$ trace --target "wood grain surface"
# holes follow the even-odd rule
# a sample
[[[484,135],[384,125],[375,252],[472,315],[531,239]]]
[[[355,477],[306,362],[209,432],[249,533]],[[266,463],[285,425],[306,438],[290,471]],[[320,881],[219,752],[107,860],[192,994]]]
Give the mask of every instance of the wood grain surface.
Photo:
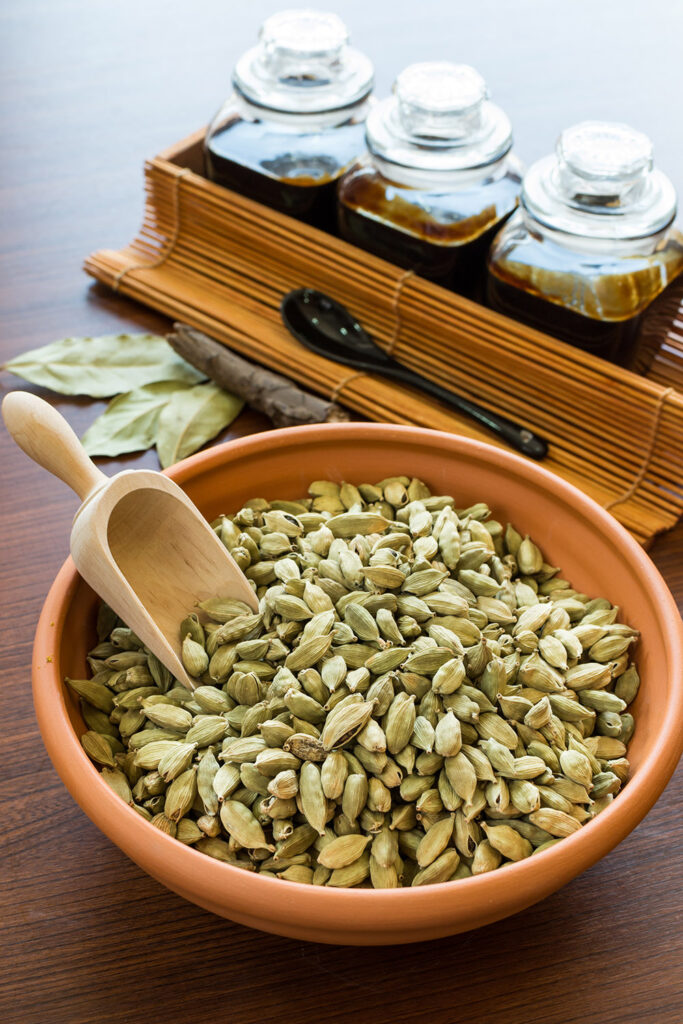
[[[3,812],[0,827],[0,1018],[7,1024],[76,1024],[228,1021],[232,1024],[317,1021],[543,1024],[679,1024],[683,1016],[681,917],[681,773],[638,829],[606,859],[545,902],[515,917],[469,934],[419,946],[361,949],[312,945],[264,935],[212,916],[171,894],[139,870],[84,817],[58,779],[41,744],[30,698],[30,661],[33,632],[45,593],[66,553],[75,500],[70,491],[34,465],[0,431],[0,797]],[[83,256],[101,245],[122,246],[134,235],[142,209],[142,161],[206,121],[227,89],[231,63],[253,39],[259,19],[285,4],[115,0],[5,0],[0,10],[1,80],[0,360],[67,334],[167,329],[164,318],[89,283],[80,269]],[[513,117],[521,155],[531,160],[548,150],[561,125],[588,116],[624,119],[652,134],[660,163],[683,192],[683,135],[674,125],[676,106],[661,99],[679,94],[683,5],[665,0],[576,1],[562,8],[539,0],[485,0],[470,4],[339,1],[335,6],[352,28],[354,41],[377,59],[380,92],[386,92],[395,71],[410,60],[448,57],[471,62],[485,74],[496,97]],[[656,541],[651,554],[683,604],[683,526]],[[46,395],[81,434],[104,404]],[[265,418],[245,412],[221,439],[269,428]],[[128,465],[158,468],[154,452],[104,463],[108,474]],[[23,385],[2,373],[2,391]]]

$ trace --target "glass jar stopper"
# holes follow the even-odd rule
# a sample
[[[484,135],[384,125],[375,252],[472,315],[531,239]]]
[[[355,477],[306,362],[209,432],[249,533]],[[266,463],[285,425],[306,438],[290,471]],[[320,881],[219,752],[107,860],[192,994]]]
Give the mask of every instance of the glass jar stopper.
[[[602,200],[607,204],[631,202],[641,194],[653,165],[653,147],[648,137],[624,124],[595,121],[585,121],[563,131],[557,143],[556,151],[561,187],[575,200],[588,202]]]
[[[411,65],[402,71],[395,82],[394,91],[397,99],[399,120],[407,134],[413,136],[447,140],[452,145],[459,139],[469,139],[480,130],[482,122],[482,105],[487,96],[486,82],[473,67],[446,62],[426,62]]]
[[[304,78],[324,78],[328,80],[332,77],[349,38],[346,27],[339,17],[332,13],[303,9],[284,11],[270,16],[261,26],[259,37],[263,50],[262,61],[271,73],[281,81]]]

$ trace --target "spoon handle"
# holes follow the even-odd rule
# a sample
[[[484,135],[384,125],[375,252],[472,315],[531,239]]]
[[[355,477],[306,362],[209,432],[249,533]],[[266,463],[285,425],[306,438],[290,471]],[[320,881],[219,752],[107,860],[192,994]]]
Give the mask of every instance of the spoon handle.
[[[540,460],[546,457],[548,450],[547,442],[531,431],[496,413],[474,403],[409,370],[392,360],[375,368],[374,372],[387,376],[423,391],[454,410],[468,416],[484,426],[516,449],[529,457]]]
[[[6,427],[16,443],[30,458],[71,487],[78,495],[82,502],[96,489],[108,482],[108,478],[97,468],[86,454],[79,440],[65,419],[48,403],[32,394],[16,390],[6,395],[2,404],[2,413]]]

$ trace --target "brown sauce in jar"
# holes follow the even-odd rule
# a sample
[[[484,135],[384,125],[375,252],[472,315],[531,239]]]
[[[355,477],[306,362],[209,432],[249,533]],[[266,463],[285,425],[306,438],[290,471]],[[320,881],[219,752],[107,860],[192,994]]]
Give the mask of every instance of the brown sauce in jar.
[[[481,298],[483,294],[485,258],[493,235],[501,224],[492,205],[470,217],[457,220],[438,219],[429,211],[397,194],[391,183],[382,181],[378,176],[373,180],[366,175],[355,177],[352,173],[341,186],[339,209],[339,226],[342,237],[379,257],[473,298]],[[442,197],[436,195],[428,197],[435,206]]]
[[[336,180],[303,177],[295,181],[271,177],[213,152],[209,146],[207,153],[207,175],[213,182],[290,216],[326,230],[334,229],[334,215]]]
[[[542,332],[599,357],[629,365],[633,357],[638,338],[642,314],[620,321],[600,321],[576,312],[519,286],[518,282],[510,283],[497,273],[488,272],[486,301],[491,308]]]
[[[206,141],[206,176],[216,183],[272,208],[330,233],[336,234],[336,188],[338,179],[363,145],[363,125],[354,123],[342,126],[325,135],[278,134],[264,122],[246,122],[236,121]]]
[[[552,271],[536,267],[524,267],[525,278],[507,273],[504,263],[489,264],[485,299],[491,308],[584,351],[627,367],[633,367],[638,360],[641,347],[653,345],[653,331],[662,334],[661,310],[674,285],[672,281],[663,291],[661,287],[662,267],[657,261],[648,265],[645,256],[646,265],[631,273],[603,275],[591,281],[591,287],[581,290],[581,302],[586,312],[579,312],[560,301],[560,296],[567,295],[567,303],[577,296],[581,280],[568,271]]]
[[[443,286],[452,288],[459,293],[473,299],[481,299],[485,280],[481,268],[485,266],[486,253],[498,224],[469,244],[460,246],[439,245],[424,238],[401,231],[383,222],[376,220],[340,204],[339,213],[339,227],[342,237],[363,249],[402,268],[411,269],[421,276]]]

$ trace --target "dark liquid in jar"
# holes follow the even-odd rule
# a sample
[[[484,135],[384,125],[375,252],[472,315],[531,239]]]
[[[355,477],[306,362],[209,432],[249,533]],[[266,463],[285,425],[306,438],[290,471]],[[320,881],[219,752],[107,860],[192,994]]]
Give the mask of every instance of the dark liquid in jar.
[[[339,207],[339,226],[342,237],[371,253],[475,300],[483,301],[486,273],[486,257],[491,241],[503,221],[491,205],[475,215],[457,220],[448,218],[452,201],[448,195],[430,194],[424,200],[426,208],[421,207],[419,197],[413,202],[399,193],[378,175],[366,174],[351,175],[342,183]],[[435,216],[433,210],[440,210],[442,217]]]
[[[341,126],[325,133],[304,135],[278,133],[265,123],[236,121],[208,140],[206,150],[206,169],[209,179],[265,205],[336,235],[336,182],[347,166],[363,149],[363,125],[354,123]]]
[[[491,241],[499,225],[493,227],[471,242],[457,246],[437,245],[415,235],[408,234],[380,221],[372,219],[340,203],[339,210],[339,229],[343,238],[365,250],[400,267],[414,270],[417,274],[475,300],[482,300],[484,288],[486,255]]]
[[[487,304],[493,309],[582,350],[610,361],[629,367],[635,358],[644,313],[622,321],[602,321],[594,319],[542,298],[504,280],[496,274],[489,272],[487,283]]]

